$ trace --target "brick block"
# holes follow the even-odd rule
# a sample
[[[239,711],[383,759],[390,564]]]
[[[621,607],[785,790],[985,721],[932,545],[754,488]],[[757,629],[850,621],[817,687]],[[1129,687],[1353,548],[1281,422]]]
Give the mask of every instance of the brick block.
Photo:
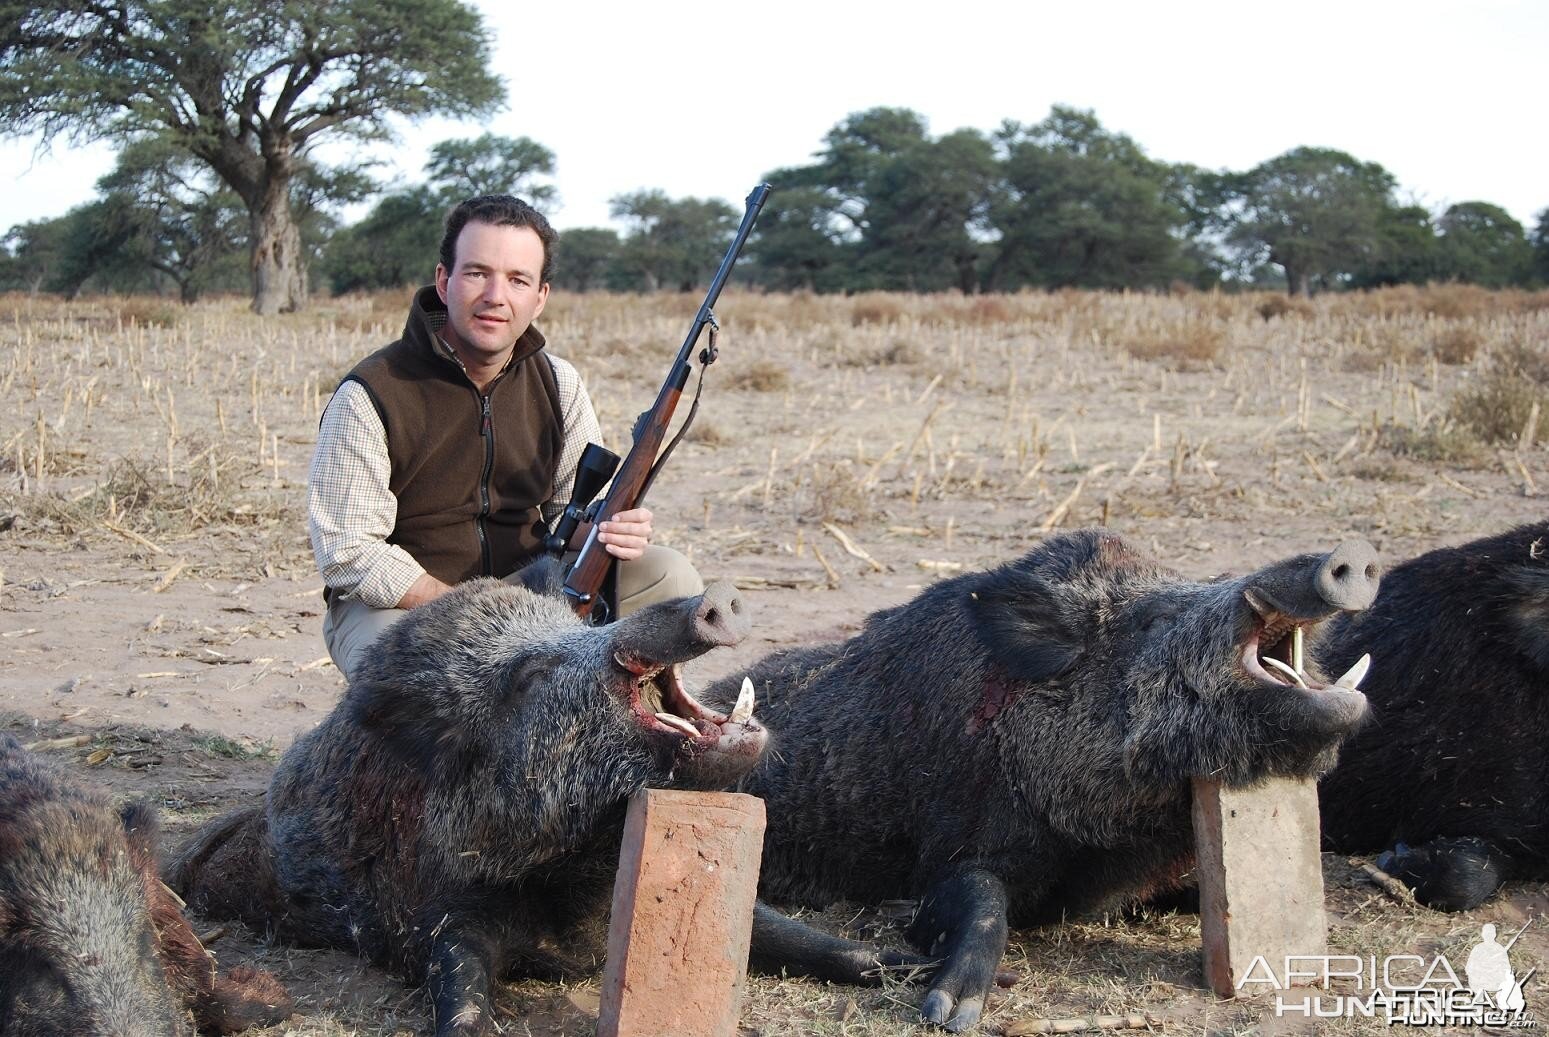
[[[1193,807],[1205,979],[1218,996],[1231,997],[1256,956],[1262,955],[1277,975],[1284,975],[1286,955],[1320,955],[1326,952],[1326,922],[1319,842],[1319,814],[1315,782],[1278,778],[1250,789],[1230,789],[1213,780],[1195,779]]]
[[[744,987],[765,820],[764,801],[744,794],[647,790],[634,796],[629,804],[613,898],[597,1037],[735,1037]]]

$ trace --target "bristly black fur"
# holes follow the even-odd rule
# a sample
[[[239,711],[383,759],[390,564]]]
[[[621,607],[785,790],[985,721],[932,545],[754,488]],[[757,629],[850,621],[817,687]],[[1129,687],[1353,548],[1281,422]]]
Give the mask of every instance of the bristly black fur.
[[[1369,652],[1372,672],[1362,686],[1372,703],[1369,725],[1349,743],[1338,768],[1319,787],[1325,846],[1344,853],[1374,852],[1406,843],[1387,858],[1424,904],[1448,910],[1471,909],[1494,895],[1504,877],[1549,878],[1549,722],[1549,521],[1525,525],[1498,535],[1427,553],[1391,570],[1372,609],[1332,624],[1319,657],[1331,673]]]
[[[608,911],[628,797],[646,788],[702,788],[722,777],[731,782],[756,763],[766,732],[754,722],[699,720],[713,729],[694,741],[636,715],[630,701],[641,668],[681,662],[740,639],[749,627],[743,604],[729,585],[711,586],[698,598],[656,604],[603,628],[583,624],[559,598],[480,579],[413,611],[380,638],[334,713],[285,752],[259,811],[237,812],[211,822],[167,869],[168,880],[197,908],[215,916],[234,916],[294,942],[353,950],[429,987],[438,1035],[486,1033],[492,1027],[492,984],[514,975],[554,979],[588,974],[602,965]],[[774,963],[859,981],[879,956],[848,940],[800,938],[801,922],[769,926],[801,960]]]
[[[1013,564],[940,582],[905,605],[875,615],[847,642],[779,652],[752,668],[759,709],[778,734],[778,747],[738,787],[763,797],[769,810],[760,888],[773,902],[821,906],[840,899],[923,898],[912,938],[923,952],[940,945],[948,958],[923,1007],[924,1017],[956,1029],[974,1025],[1002,950],[1006,923],[1022,926],[1121,903],[1178,885],[1192,861],[1189,778],[1206,774],[1245,784],[1269,775],[1310,776],[1326,770],[1365,706],[1358,694],[1313,695],[1251,677],[1240,664],[1246,640],[1258,621],[1244,596],[1250,587],[1314,624],[1338,609],[1313,589],[1327,559],[1302,555],[1238,579],[1199,584],[1182,580],[1109,531],[1085,531],[1052,538]],[[741,675],[715,684],[706,694],[721,705],[735,698]],[[1356,573],[1368,595],[1376,578]]]

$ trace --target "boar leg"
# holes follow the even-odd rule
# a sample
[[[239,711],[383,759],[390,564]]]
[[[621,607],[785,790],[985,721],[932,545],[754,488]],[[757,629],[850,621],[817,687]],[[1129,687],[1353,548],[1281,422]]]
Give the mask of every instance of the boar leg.
[[[435,928],[431,940],[427,981],[432,1007],[435,1037],[470,1037],[490,1032],[494,979],[497,974],[498,943],[487,927],[474,920],[451,916]]]
[[[879,984],[884,969],[933,967],[935,959],[898,951],[882,950],[824,933],[780,913],[761,901],[755,902],[749,965],[756,971],[769,974],[800,975],[853,984]]]
[[[1437,838],[1412,848],[1401,842],[1377,858],[1375,865],[1413,889],[1417,901],[1436,910],[1451,911],[1469,910],[1483,903],[1495,894],[1510,870],[1511,857],[1497,846],[1482,838],[1467,836]]]
[[[908,937],[917,947],[944,958],[920,1007],[924,1020],[946,1027],[951,1032],[971,1029],[981,1018],[989,990],[996,980],[998,964],[1004,954],[1008,940],[1007,895],[1001,880],[981,868],[965,867],[932,884],[908,930]]]

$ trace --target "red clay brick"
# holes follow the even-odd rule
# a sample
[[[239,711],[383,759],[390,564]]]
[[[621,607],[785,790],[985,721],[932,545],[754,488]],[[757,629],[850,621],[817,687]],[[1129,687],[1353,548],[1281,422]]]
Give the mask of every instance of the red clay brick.
[[[1276,976],[1284,976],[1286,955],[1323,955],[1326,951],[1326,923],[1319,841],[1319,814],[1315,783],[1306,780],[1274,779],[1251,789],[1227,789],[1214,780],[1195,779],[1193,807],[1205,979],[1218,996],[1234,996],[1236,983],[1246,974],[1255,957],[1262,954]]]
[[[632,797],[628,811],[614,893],[597,1037],[735,1037],[745,979],[765,820],[763,800],[743,794],[647,790]]]

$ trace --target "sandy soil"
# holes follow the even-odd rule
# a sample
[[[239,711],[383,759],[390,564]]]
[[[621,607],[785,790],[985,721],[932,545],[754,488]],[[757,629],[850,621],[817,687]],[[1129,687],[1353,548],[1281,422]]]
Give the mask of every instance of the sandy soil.
[[[1448,461],[1395,453],[1393,432],[1442,426],[1451,399],[1482,377],[1495,350],[1548,338],[1545,310],[1505,304],[1449,319],[1413,299],[1362,310],[1335,302],[1266,322],[1246,300],[1057,296],[978,300],[871,297],[847,300],[731,295],[720,305],[727,330],[698,424],[652,495],[662,541],[689,552],[706,577],[734,579],[755,608],[755,636],[690,668],[694,681],[732,672],[775,647],[848,635],[871,610],[900,602],[942,575],[1012,559],[1053,530],[1102,522],[1134,537],[1188,577],[1207,577],[1364,536],[1390,561],[1542,517],[1549,472],[1543,448],[1479,447]],[[90,780],[159,802],[172,832],[260,795],[278,753],[332,709],[344,687],[320,643],[321,581],[312,568],[304,527],[304,478],[319,406],[351,360],[394,335],[399,299],[329,303],[317,313],[262,324],[228,302],[177,312],[156,304],[10,302],[0,333],[0,715],[25,742],[83,732],[92,743],[58,752]],[[991,1008],[992,1028],[1019,1018],[1147,1009],[1170,1018],[1172,1032],[1282,1032],[1264,1003],[1218,1003],[1199,987],[1196,918],[1160,913],[1019,934],[1008,963],[1028,977]],[[649,395],[693,300],[560,299],[545,328],[556,351],[580,364],[614,446]],[[214,945],[225,960],[260,960],[296,991],[302,1008],[284,1034],[423,1032],[428,1018],[420,994],[344,955],[271,946],[235,926]],[[1504,899],[1468,916],[1445,916],[1392,903],[1336,858],[1326,858],[1334,945],[1375,954],[1461,948],[1484,920],[1511,931],[1535,919],[1515,954],[1530,966],[1549,955],[1544,886],[1518,883]],[[906,986],[870,991],[760,978],[752,983],[745,1033],[893,1034],[911,1032],[918,992]],[[500,1002],[507,1033],[591,1033],[597,990],[528,983],[509,987]],[[896,919],[841,905],[818,920],[866,937],[897,938]],[[1467,364],[1438,364],[1428,344],[1453,327],[1470,327],[1481,345]],[[1156,354],[1135,346],[1160,338],[1182,343]],[[1216,346],[1188,339],[1208,324]]]

